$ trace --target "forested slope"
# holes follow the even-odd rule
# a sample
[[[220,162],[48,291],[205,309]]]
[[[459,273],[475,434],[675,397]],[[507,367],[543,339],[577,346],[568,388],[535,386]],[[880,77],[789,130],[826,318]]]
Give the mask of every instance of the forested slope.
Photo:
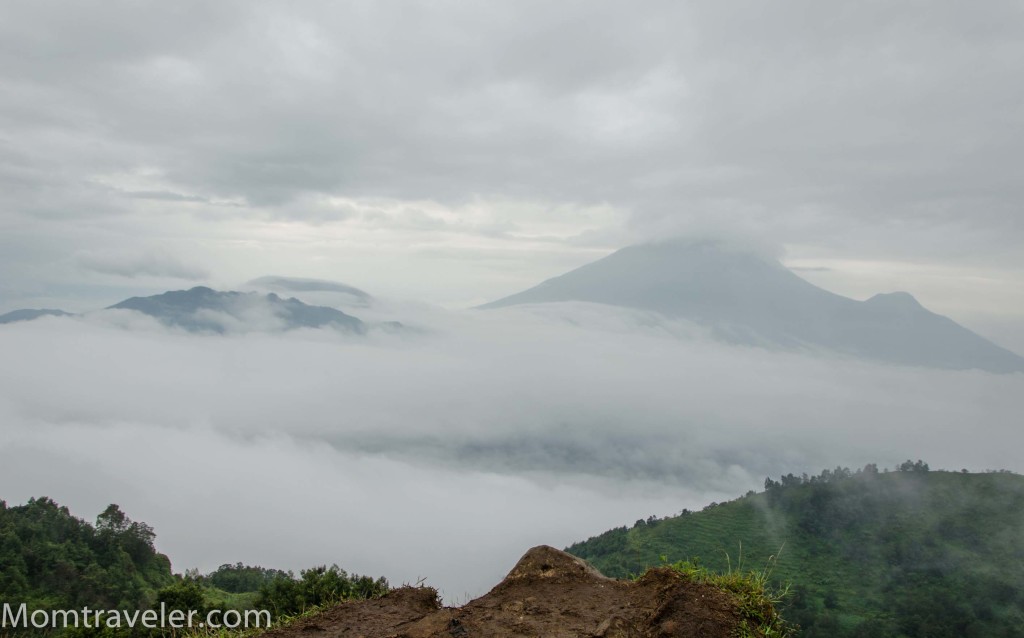
[[[24,602],[28,610],[94,609],[135,611],[156,608],[163,603],[169,609],[194,610],[203,615],[211,609],[267,609],[275,621],[310,609],[344,600],[368,598],[389,591],[386,579],[350,574],[336,565],[303,569],[298,576],[290,572],[240,564],[225,564],[206,576],[192,569],[183,574],[172,574],[170,560],[154,548],[155,534],[150,525],[130,520],[117,505],[109,505],[91,525],[45,496],[14,507],[0,500],[0,601],[17,607]],[[174,632],[158,630],[151,631],[104,628],[100,630],[69,630],[65,633],[79,637],[101,636],[108,638],[135,636],[154,638]],[[54,633],[24,628],[5,628],[1,633],[41,634]]]
[[[854,473],[841,468],[813,477],[787,475],[778,481],[766,480],[766,491],[670,518],[638,521],[630,528],[621,527],[569,547],[568,551],[589,561],[609,576],[627,576],[663,561],[696,557],[712,569],[763,568],[771,556],[778,556],[772,578],[793,584],[785,615],[804,627],[803,636],[863,637],[1024,636],[1024,477],[1004,472],[977,474],[929,471],[927,464],[906,462],[895,472],[879,472],[873,465]]]
[[[157,590],[174,582],[168,557],[156,552],[153,545],[154,533],[148,525],[132,521],[114,504],[99,515],[95,527],[73,516],[67,509],[46,498],[31,499],[26,505],[10,507],[0,500],[0,592],[6,601],[26,602],[31,608],[44,609],[71,608],[86,605],[126,609],[144,608],[155,602]]]

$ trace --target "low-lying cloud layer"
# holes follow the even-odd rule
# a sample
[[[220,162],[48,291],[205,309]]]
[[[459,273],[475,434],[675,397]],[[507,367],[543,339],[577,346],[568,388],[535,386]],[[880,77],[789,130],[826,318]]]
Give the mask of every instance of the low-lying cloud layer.
[[[113,313],[12,324],[0,330],[0,347],[9,363],[0,373],[0,417],[5,425],[0,450],[0,480],[11,503],[46,494],[90,518],[111,501],[157,528],[159,548],[171,555],[177,569],[239,561],[289,568],[328,562],[402,582],[425,576],[451,599],[482,593],[533,543],[565,544],[651,514],[668,515],[758,488],[765,475],[924,458],[934,467],[1024,470],[1018,457],[1024,376],[878,366],[863,362],[722,345],[703,338],[698,328],[649,315],[579,304],[485,312],[426,311],[404,319],[420,330],[357,337],[326,330],[223,336],[193,336]]]

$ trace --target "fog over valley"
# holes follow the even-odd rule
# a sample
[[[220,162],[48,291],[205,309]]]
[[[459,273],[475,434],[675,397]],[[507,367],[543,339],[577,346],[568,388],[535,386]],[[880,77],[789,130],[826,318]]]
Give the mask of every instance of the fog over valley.
[[[1018,454],[1024,375],[892,366],[848,357],[721,343],[700,326],[650,313],[586,303],[562,303],[493,310],[454,311],[384,302],[378,312],[396,313],[416,331],[352,333],[325,328],[285,332],[197,333],[167,327],[139,313],[117,310],[7,324],[0,332],[0,346],[13,363],[0,372],[2,420],[7,425],[0,457],[0,477],[14,503],[44,493],[86,514],[112,501],[154,526],[177,567],[212,568],[229,559],[293,568],[338,560],[354,571],[383,573],[398,583],[425,576],[449,597],[481,594],[530,543],[565,544],[632,520],[693,509],[761,487],[764,476],[843,465],[894,465],[908,458],[927,458],[933,467],[1022,470]]]

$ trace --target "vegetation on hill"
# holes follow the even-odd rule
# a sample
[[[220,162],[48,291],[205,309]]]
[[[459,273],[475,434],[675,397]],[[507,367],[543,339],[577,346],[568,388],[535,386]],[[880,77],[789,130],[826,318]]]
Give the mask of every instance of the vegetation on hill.
[[[636,574],[668,557],[675,560],[699,557],[703,564],[717,571],[735,568],[738,562],[759,568],[777,555],[773,578],[793,584],[782,614],[802,627],[804,637],[830,636],[834,638],[1024,636],[1024,477],[1004,472],[978,474],[930,471],[926,463],[908,461],[892,472],[879,471],[873,464],[855,472],[841,467],[814,477],[787,475],[778,480],[766,479],[765,491],[669,518],[640,520],[630,528],[621,527],[569,547],[568,551],[587,560],[609,576]]]
[[[706,579],[755,574],[767,593],[792,585],[782,607],[787,622],[801,625],[804,637],[898,638],[991,637],[1024,636],[1024,477],[1006,472],[982,473],[931,471],[926,463],[908,461],[889,473],[871,465],[854,472],[840,467],[812,477],[788,475],[765,481],[765,491],[664,519],[654,517],[609,531],[567,549],[610,576],[627,577],[672,560],[680,573]],[[276,620],[344,600],[374,597],[389,591],[387,581],[348,573],[336,566],[322,566],[294,573],[240,564],[226,564],[204,576],[195,571],[173,575],[168,558],[154,550],[155,533],[147,524],[132,521],[114,504],[104,510],[92,526],[48,498],[38,498],[16,507],[0,501],[0,600],[27,604],[32,609],[97,608],[135,610],[167,605],[171,609],[269,609]],[[68,633],[117,637],[120,632]]]
[[[72,515],[68,509],[45,497],[30,500],[25,505],[9,507],[0,500],[0,601],[18,605],[24,602],[29,610],[92,609],[118,609],[128,611],[158,609],[162,602],[168,610],[196,610],[202,615],[213,609],[226,610],[267,609],[275,620],[343,600],[374,597],[389,591],[386,579],[349,574],[336,565],[301,570],[299,577],[290,572],[254,566],[225,564],[205,576],[192,569],[178,576],[172,573],[169,559],[154,549],[155,531],[144,523],[131,521],[116,505],[111,505],[97,517],[95,526]],[[140,629],[115,631],[107,629],[67,630],[69,635],[105,637],[159,635],[159,631],[148,632]]]
[[[38,498],[20,506],[9,507],[0,500],[0,599],[23,602],[36,609],[79,608],[86,604],[107,609],[126,609],[147,608],[156,601],[158,589],[173,583],[169,559],[154,549],[154,532],[148,525],[132,521],[115,505],[110,505],[97,517],[95,526],[71,515],[68,509],[47,498]]]
[[[278,576],[261,585],[253,607],[271,611],[274,617],[299,614],[310,608],[344,600],[371,598],[382,595],[389,590],[388,582],[383,577],[376,579],[366,576],[350,575],[336,565],[329,567],[322,566],[302,571],[297,579],[289,572],[283,576]]]
[[[273,581],[281,578],[290,577],[288,573],[280,570],[264,568],[257,566],[247,566],[239,562],[235,564],[223,564],[216,570],[201,578],[211,586],[226,592],[235,593],[256,592]]]

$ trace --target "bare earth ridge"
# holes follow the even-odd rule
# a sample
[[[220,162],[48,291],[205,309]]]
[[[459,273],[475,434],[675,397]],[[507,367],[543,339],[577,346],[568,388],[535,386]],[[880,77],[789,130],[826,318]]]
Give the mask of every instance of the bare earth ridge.
[[[267,637],[437,638],[477,638],[536,637],[553,638],[698,637],[721,638],[736,636],[743,619],[735,596],[714,586],[690,582],[668,568],[651,570],[638,581],[614,580],[603,576],[584,561],[549,546],[538,546],[528,551],[505,578],[487,594],[458,608],[443,608],[433,587],[401,587],[382,598],[343,603],[318,615],[268,632]]]

